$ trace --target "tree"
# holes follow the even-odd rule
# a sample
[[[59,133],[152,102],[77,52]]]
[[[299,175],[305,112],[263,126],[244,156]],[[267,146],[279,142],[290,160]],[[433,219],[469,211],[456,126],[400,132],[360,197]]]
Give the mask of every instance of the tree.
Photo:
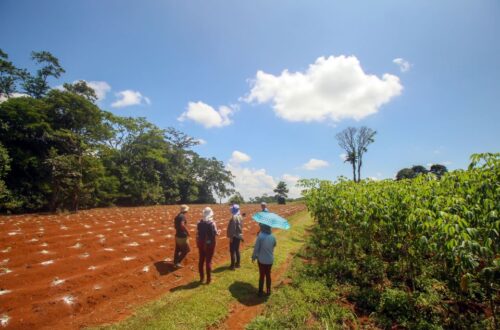
[[[405,168],[398,171],[398,172],[396,176],[396,180],[411,179],[413,179],[416,175],[414,171],[410,168]]]
[[[430,172],[434,174],[439,178],[441,178],[444,174],[448,172],[448,170],[446,167],[446,166],[439,164],[433,164],[430,168]]]
[[[415,175],[416,176],[422,174],[427,174],[429,172],[424,166],[420,165],[415,165],[411,168]]]
[[[353,177],[353,181],[359,182],[361,178],[361,168],[363,164],[363,156],[367,151],[368,145],[374,142],[374,138],[377,132],[364,126],[358,129],[354,127],[348,127],[336,135],[336,138],[340,146],[346,153],[345,162],[349,162],[352,167]]]
[[[235,194],[229,199],[229,203],[234,204],[241,204],[245,203],[245,201],[243,197],[239,192],[235,192]]]
[[[8,61],[8,55],[0,49],[0,97],[9,98],[13,93],[17,92],[17,86],[16,88],[17,81],[21,79],[23,71],[15,67],[12,62]]]
[[[88,86],[86,82],[82,80],[81,80],[72,84],[66,83],[63,84],[63,88],[67,91],[76,94],[83,96],[88,100],[92,102],[93,103],[95,103],[97,99],[97,96],[94,90],[89,86]]]
[[[287,195],[289,191],[285,182],[284,181],[280,181],[277,186],[277,187],[272,191],[276,193],[275,197],[279,205],[280,204],[285,204],[286,202]]]
[[[25,72],[23,75],[23,81],[22,85],[26,93],[30,96],[38,99],[43,97],[50,89],[48,82],[49,77],[59,78],[65,71],[61,66],[58,59],[49,52],[45,51],[38,52],[32,52],[32,60],[39,64],[43,65],[36,73],[35,75]]]

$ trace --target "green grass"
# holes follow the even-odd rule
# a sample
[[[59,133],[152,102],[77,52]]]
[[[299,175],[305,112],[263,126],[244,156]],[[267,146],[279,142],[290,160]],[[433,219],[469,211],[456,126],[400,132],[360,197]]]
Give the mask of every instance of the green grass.
[[[255,318],[246,328],[248,330],[268,330],[291,329],[345,329],[352,325],[359,326],[356,316],[348,309],[338,304],[339,297],[337,292],[333,291],[324,283],[320,279],[311,277],[304,274],[303,268],[305,267],[301,258],[294,258],[292,266],[288,272],[288,277],[293,280],[291,284],[284,287],[277,291],[270,299],[267,304],[263,314]]]
[[[139,308],[132,316],[121,322],[106,326],[99,327],[98,329],[203,329],[219,323],[228,315],[230,305],[237,301],[246,305],[263,303],[266,298],[256,298],[258,279],[258,269],[256,265],[251,263],[251,256],[253,245],[241,252],[242,264],[241,268],[235,271],[228,270],[226,265],[214,269],[212,283],[208,285],[200,285],[195,281],[179,287],[158,300]],[[289,218],[292,227],[289,231],[277,230],[273,231],[277,239],[277,246],[275,250],[275,260],[273,268],[277,269],[284,263],[290,253],[296,253],[304,243],[304,238],[307,227],[313,223],[306,210]],[[254,241],[255,237],[247,237],[247,241]]]

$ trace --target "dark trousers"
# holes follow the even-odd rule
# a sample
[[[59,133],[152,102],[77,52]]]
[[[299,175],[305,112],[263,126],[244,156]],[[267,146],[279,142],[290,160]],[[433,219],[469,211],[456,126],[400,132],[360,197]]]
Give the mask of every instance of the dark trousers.
[[[176,242],[174,254],[174,264],[180,263],[186,256],[190,251],[190,248],[188,243],[187,238],[182,238],[176,237]]]
[[[198,246],[199,250],[199,260],[198,267],[200,276],[200,280],[203,281],[205,272],[204,273],[204,268],[206,268],[207,282],[208,283],[212,282],[211,281],[211,272],[212,266],[211,268],[212,259],[215,249],[215,244],[211,244],[209,245],[205,244],[201,244]]]
[[[266,290],[267,294],[271,294],[271,272],[272,264],[263,264],[259,262],[258,264],[259,268],[259,293],[263,293],[264,282],[264,278],[266,281]]]
[[[230,241],[230,249],[231,263],[231,267],[238,266],[240,265],[240,253],[239,249],[241,240],[240,238],[233,238],[231,243]]]

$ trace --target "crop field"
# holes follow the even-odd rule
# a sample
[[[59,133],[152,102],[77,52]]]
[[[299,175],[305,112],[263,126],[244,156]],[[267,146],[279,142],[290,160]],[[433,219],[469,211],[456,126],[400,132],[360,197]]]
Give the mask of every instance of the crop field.
[[[12,329],[43,328],[58,329],[79,328],[119,320],[131,313],[131,308],[167,292],[172,288],[195,278],[197,270],[195,265],[198,254],[195,248],[195,242],[191,239],[191,252],[184,261],[185,267],[174,271],[172,264],[175,231],[173,225],[173,219],[177,213],[179,206],[154,206],[148,207],[95,209],[71,214],[36,214],[0,217],[0,320],[2,328]],[[227,205],[212,205],[218,227],[222,232],[219,238],[214,259],[215,266],[228,258],[228,241],[224,234],[231,214]],[[254,236],[258,229],[257,224],[251,220],[251,214],[260,210],[260,205],[242,205],[242,212],[247,213],[244,224],[245,244],[252,244]],[[286,217],[306,208],[301,204],[288,205],[272,205],[270,210]],[[204,206],[192,205],[187,218],[192,237]]]

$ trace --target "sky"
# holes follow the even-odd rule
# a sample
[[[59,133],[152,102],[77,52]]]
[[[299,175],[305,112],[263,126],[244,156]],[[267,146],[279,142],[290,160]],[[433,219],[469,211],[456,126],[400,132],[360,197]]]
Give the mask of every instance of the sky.
[[[343,161],[343,153],[334,136],[345,128],[367,126],[377,131],[375,142],[369,146],[363,160],[362,177],[377,179],[393,178],[399,169],[416,165],[444,164],[451,170],[465,168],[471,154],[481,152],[500,152],[500,1],[494,0],[298,1],[224,1],[88,0],[84,1],[0,0],[0,47],[18,67],[36,69],[30,59],[31,51],[47,50],[57,57],[67,73],[50,83],[55,87],[65,82],[85,80],[97,91],[101,108],[123,116],[143,116],[161,128],[174,127],[201,141],[194,149],[201,156],[221,159],[235,177],[236,189],[246,198],[270,194],[280,180],[288,183],[291,197],[298,197],[301,190],[294,185],[300,177],[334,180],[339,176],[351,177],[351,166]]]

